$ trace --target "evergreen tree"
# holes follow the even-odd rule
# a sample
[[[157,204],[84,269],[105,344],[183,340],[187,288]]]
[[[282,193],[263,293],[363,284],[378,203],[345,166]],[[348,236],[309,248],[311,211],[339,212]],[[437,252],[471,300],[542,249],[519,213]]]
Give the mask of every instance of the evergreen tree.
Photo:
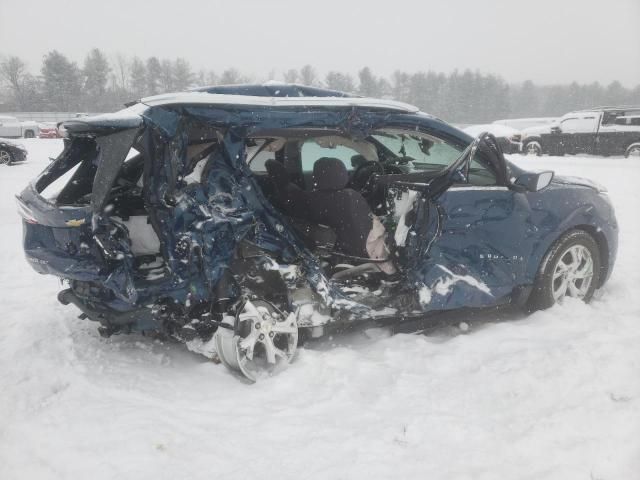
[[[138,99],[147,95],[149,82],[147,76],[147,71],[144,64],[140,58],[134,57],[131,62],[130,69],[130,88],[133,98]]]
[[[300,80],[303,85],[312,86],[317,85],[317,78],[315,70],[312,66],[307,64],[301,68],[300,73]]]
[[[370,67],[365,67],[358,72],[359,82],[358,93],[366,97],[379,97],[381,92],[380,91],[380,85],[378,81],[369,68]]]
[[[191,86],[194,79],[193,73],[189,64],[185,59],[181,58],[177,58],[174,63],[173,68],[173,74],[172,78],[173,82],[172,88],[175,90],[184,90]]]
[[[43,79],[43,87],[45,99],[52,110],[57,111],[73,111],[78,109],[81,90],[81,76],[80,71],[76,64],[57,51],[53,50],[45,55],[41,71]]]
[[[153,56],[148,58],[146,64],[146,70],[147,86],[146,93],[149,95],[157,95],[160,91],[160,80],[162,69],[160,62],[157,57]]]
[[[356,92],[355,84],[353,78],[349,74],[345,74],[338,72],[334,71],[330,71],[327,75],[325,79],[326,86],[330,89],[337,90],[345,92]]]
[[[297,83],[299,79],[299,74],[297,70],[295,69],[288,69],[283,75],[284,81],[287,83]]]
[[[96,110],[100,111],[104,109],[105,97],[109,76],[111,69],[108,61],[105,55],[98,49],[94,47],[85,58],[84,65],[82,72],[84,79],[83,97],[86,110]]]

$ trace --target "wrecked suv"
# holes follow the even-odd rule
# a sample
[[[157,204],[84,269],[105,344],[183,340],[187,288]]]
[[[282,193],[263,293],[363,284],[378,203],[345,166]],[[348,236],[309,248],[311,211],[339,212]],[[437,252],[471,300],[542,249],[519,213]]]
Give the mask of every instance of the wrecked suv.
[[[423,317],[429,311],[517,304],[530,309],[547,308],[567,295],[588,300],[611,274],[617,247],[617,224],[607,194],[593,182],[525,171],[506,161],[494,137],[486,133],[475,139],[407,104],[363,98],[315,97],[279,98],[191,92],[147,98],[118,113],[67,121],[64,151],[17,198],[24,221],[24,247],[29,264],[38,272],[63,278],[68,286],[58,294],[60,303],[76,305],[82,317],[98,322],[101,335],[136,332],[180,339],[192,348],[216,356],[227,366],[252,380],[292,358],[302,338],[317,337],[355,325],[397,322]]]

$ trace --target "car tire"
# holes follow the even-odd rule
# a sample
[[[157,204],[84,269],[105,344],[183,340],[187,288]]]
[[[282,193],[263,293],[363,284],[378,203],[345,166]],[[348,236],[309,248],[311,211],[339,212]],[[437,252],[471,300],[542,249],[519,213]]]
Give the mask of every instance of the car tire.
[[[541,144],[537,141],[531,141],[529,142],[528,142],[524,145],[523,150],[526,155],[530,155],[541,156],[542,154],[542,149]]]
[[[24,138],[35,138],[35,134],[33,130],[28,130],[24,132]]]
[[[628,158],[631,156],[636,157],[640,157],[640,142],[636,143],[633,143],[627,147],[626,151],[625,152],[625,157]]]
[[[532,311],[546,309],[563,300],[566,295],[580,298],[587,304],[592,298],[600,279],[601,265],[601,259],[600,250],[596,241],[591,235],[582,230],[571,230],[563,235],[547,252],[542,261],[531,293],[527,303],[527,310]]]
[[[8,150],[4,149],[0,149],[0,165],[7,164],[5,165],[9,165],[13,162],[13,157],[12,153]]]

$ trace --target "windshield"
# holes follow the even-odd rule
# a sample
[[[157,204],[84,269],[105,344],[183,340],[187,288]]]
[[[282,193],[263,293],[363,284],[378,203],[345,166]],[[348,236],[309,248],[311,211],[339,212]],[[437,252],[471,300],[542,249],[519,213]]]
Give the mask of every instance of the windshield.
[[[418,133],[390,132],[376,132],[372,137],[383,146],[390,160],[394,160],[400,163],[406,164],[413,170],[440,170],[454,162],[461,154],[462,148],[446,143],[442,140],[429,135]]]

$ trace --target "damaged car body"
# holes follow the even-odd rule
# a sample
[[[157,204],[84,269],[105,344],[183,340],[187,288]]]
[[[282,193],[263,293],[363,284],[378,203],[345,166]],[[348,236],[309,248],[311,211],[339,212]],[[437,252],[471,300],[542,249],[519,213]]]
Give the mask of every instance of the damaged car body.
[[[601,188],[585,180],[553,178],[553,172],[529,173],[507,162],[491,134],[473,138],[437,119],[402,103],[361,98],[276,98],[191,92],[147,98],[119,113],[68,121],[64,152],[17,197],[24,223],[24,247],[29,264],[38,272],[63,278],[69,286],[58,294],[60,302],[77,306],[84,317],[99,322],[102,335],[131,332],[174,337],[203,352],[215,353],[224,364],[251,380],[292,359],[300,338],[321,336],[358,323],[402,321],[432,311],[517,304],[542,309],[568,295],[588,300],[610,275],[617,248],[617,227],[611,204]]]

